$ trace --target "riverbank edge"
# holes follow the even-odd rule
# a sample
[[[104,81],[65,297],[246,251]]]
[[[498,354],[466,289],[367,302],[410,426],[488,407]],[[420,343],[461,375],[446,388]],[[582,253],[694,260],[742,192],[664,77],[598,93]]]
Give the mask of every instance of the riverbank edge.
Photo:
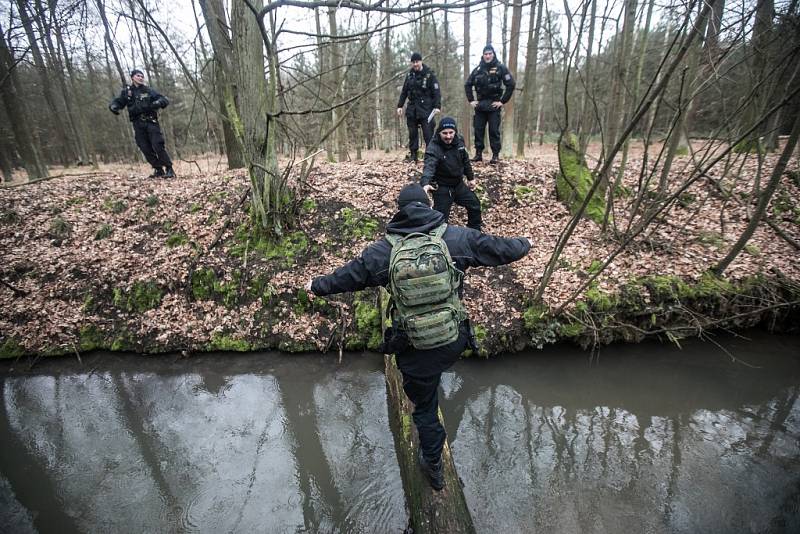
[[[653,275],[633,280],[612,294],[591,286],[572,308],[558,313],[540,304],[520,303],[523,309],[522,319],[513,323],[510,329],[501,331],[476,323],[474,327],[482,357],[542,348],[546,345],[570,341],[586,350],[613,343],[635,343],[653,339],[677,343],[684,338],[699,336],[717,330],[740,332],[757,326],[774,333],[794,333],[800,331],[800,285],[778,273],[731,281],[707,273],[696,281],[688,281],[676,276]],[[355,293],[350,301],[351,317],[343,317],[342,306],[323,298],[309,299],[302,289],[294,294],[281,295],[266,301],[260,315],[263,326],[259,336],[237,337],[223,331],[216,334],[207,342],[189,338],[173,338],[167,341],[132,335],[128,327],[130,318],[84,322],[79,328],[76,342],[67,347],[46,347],[38,351],[27,351],[11,336],[0,345],[0,359],[78,355],[95,350],[141,354],[275,351],[290,353],[378,350],[381,340],[377,290],[367,290]],[[270,328],[288,304],[297,316],[317,314],[329,318],[333,328],[322,325],[314,338],[298,341],[286,335],[273,333]],[[129,314],[135,314],[139,305],[146,309],[148,300],[147,287],[125,295],[115,292],[108,303],[98,302],[102,295],[87,296],[86,304],[98,308],[110,306],[127,307]]]

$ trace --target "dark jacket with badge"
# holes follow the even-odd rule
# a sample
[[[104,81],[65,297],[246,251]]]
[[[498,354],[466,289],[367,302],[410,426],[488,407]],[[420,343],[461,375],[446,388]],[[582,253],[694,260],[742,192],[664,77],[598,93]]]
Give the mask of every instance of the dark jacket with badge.
[[[154,89],[146,85],[129,85],[122,90],[119,96],[113,99],[109,105],[109,109],[116,114],[123,108],[127,108],[130,121],[133,122],[140,120],[155,122],[157,121],[157,110],[166,107],[169,103],[168,99],[159,93]]]
[[[475,179],[469,156],[463,138],[457,133],[451,144],[445,144],[438,134],[440,130],[437,130],[435,138],[426,148],[423,171],[420,185],[425,186],[433,182],[443,185],[453,187],[457,186],[464,176],[469,180]]]
[[[480,65],[473,70],[465,83],[465,90],[468,101],[472,102],[476,99],[473,93],[474,86],[479,103],[478,108],[481,111],[492,111],[491,103],[498,100],[504,104],[510,100],[515,87],[515,82],[509,70],[495,58],[489,63],[481,61]]]
[[[422,69],[418,72],[411,68],[406,76],[400,96],[398,101],[397,108],[402,108],[408,98],[408,104],[406,108],[406,115],[418,119],[427,119],[433,109],[441,109],[441,93],[439,83],[434,72],[427,66],[423,64]]]
[[[470,228],[448,225],[442,237],[457,268],[464,273],[469,267],[498,266],[513,262],[525,256],[531,248],[527,238],[507,238],[491,236]],[[392,247],[385,237],[368,246],[359,256],[328,275],[315,278],[311,287],[314,294],[322,296],[359,290],[369,287],[386,286],[389,282],[389,264]],[[433,349],[419,350],[407,346],[407,339],[402,331],[396,332],[385,345],[386,352],[396,353],[397,363],[404,375],[425,377],[441,373],[452,365],[464,350],[469,329],[465,320],[460,327],[461,335],[454,343]],[[444,215],[419,202],[411,202],[396,213],[387,226],[387,233],[401,235],[430,232],[444,223]],[[463,297],[463,282],[459,289],[459,297]]]

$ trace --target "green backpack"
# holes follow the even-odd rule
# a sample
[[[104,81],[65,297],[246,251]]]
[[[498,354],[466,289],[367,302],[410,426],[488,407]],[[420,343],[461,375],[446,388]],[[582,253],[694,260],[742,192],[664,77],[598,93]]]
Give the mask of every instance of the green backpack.
[[[448,344],[456,340],[459,334],[459,325],[467,316],[457,293],[464,273],[457,269],[442,237],[448,225],[443,223],[429,234],[413,233],[402,237],[395,234],[387,234],[386,238],[392,246],[389,265],[390,316],[395,324],[405,331],[415,349],[431,349]]]

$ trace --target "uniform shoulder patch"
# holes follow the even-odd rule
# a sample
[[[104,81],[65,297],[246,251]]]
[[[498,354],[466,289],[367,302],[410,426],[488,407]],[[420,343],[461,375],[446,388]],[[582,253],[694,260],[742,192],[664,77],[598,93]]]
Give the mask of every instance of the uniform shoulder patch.
[[[440,88],[438,83],[434,83],[434,88],[438,90]]]
[[[511,75],[512,74],[508,73],[504,76],[504,79],[509,80],[511,79]]]

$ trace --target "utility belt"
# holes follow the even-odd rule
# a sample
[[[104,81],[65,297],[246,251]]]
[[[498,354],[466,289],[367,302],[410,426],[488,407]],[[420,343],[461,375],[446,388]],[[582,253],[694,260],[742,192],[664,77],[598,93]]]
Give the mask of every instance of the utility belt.
[[[157,115],[153,114],[140,114],[135,118],[133,122],[149,122],[154,124],[158,124],[158,120]]]

